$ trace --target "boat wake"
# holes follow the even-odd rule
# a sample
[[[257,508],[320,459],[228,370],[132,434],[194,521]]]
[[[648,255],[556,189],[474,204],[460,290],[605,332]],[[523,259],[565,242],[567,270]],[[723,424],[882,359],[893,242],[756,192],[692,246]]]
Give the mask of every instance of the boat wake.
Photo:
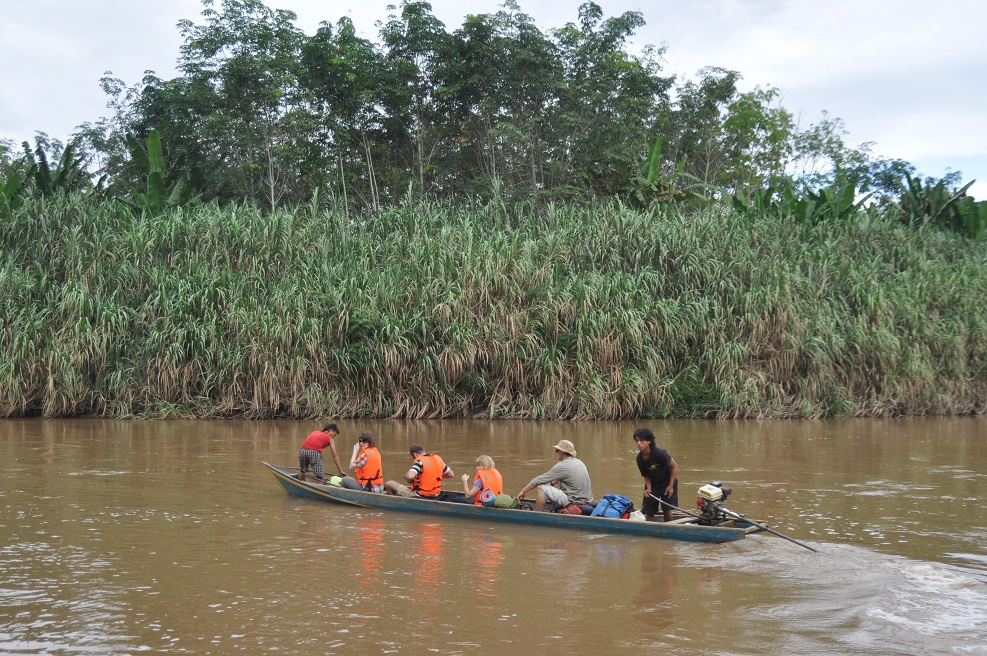
[[[780,542],[767,539],[732,545],[723,549],[714,562],[735,572],[780,579],[777,585],[792,597],[770,609],[775,622],[782,618],[787,626],[796,627],[791,633],[791,650],[801,653],[812,644],[814,635],[824,633],[828,640],[836,639],[844,653],[888,653],[917,654],[942,653],[987,654],[987,574],[978,570],[884,554],[856,546],[816,543],[820,554],[796,550]],[[684,564],[709,567],[709,560],[698,561],[695,553],[682,548]]]

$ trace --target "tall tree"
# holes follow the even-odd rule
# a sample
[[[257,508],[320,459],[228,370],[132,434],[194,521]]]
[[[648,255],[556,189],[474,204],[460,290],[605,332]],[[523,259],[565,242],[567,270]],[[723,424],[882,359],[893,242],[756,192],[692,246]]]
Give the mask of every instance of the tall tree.
[[[561,81],[561,63],[556,46],[535,25],[531,17],[521,12],[516,2],[508,0],[501,11],[494,14],[468,16],[462,27],[453,34],[453,46],[440,71],[442,100],[448,104],[456,131],[450,139],[464,151],[476,155],[470,160],[488,190],[493,180],[499,184],[526,189],[526,195],[534,195],[543,186],[542,165],[543,134],[545,119],[550,107],[556,103]]]
[[[358,194],[365,203],[375,207],[379,206],[381,195],[378,183],[378,161],[386,166],[387,156],[375,157],[376,143],[383,135],[385,116],[382,105],[386,90],[392,81],[382,55],[370,41],[358,37],[350,19],[343,17],[335,27],[324,21],[316,34],[302,46],[302,82],[306,95],[310,99],[317,127],[314,145],[317,149],[308,160],[326,170],[339,169],[340,190],[346,199],[351,192]]]
[[[556,184],[574,184],[594,193],[611,193],[623,179],[622,171],[627,163],[642,159],[648,150],[648,134],[660,108],[665,105],[672,79],[659,76],[662,50],[648,46],[640,57],[626,52],[627,41],[644,22],[641,12],[626,12],[620,16],[603,19],[602,8],[593,2],[587,2],[579,7],[579,25],[570,23],[555,32],[564,67],[565,88],[560,97],[552,128],[558,138],[553,156],[553,163],[557,177]]]
[[[385,100],[385,106],[390,116],[393,144],[397,146],[403,141],[410,146],[410,163],[421,192],[432,192],[432,186],[426,182],[426,170],[430,169],[432,159],[444,136],[449,133],[449,127],[439,114],[436,93],[438,86],[436,75],[437,65],[451,43],[443,25],[433,14],[431,3],[418,0],[402,0],[400,16],[392,14],[380,30],[394,83]]]
[[[188,78],[192,92],[207,100],[206,113],[199,115],[198,138],[215,160],[235,170],[242,195],[252,199],[262,199],[273,210],[298,182],[297,150],[307,135],[297,133],[291,114],[298,109],[298,61],[304,34],[293,25],[297,15],[289,11],[268,9],[260,0],[223,0],[221,12],[212,8],[213,0],[204,0],[203,25],[197,25],[188,20],[179,21],[179,28],[183,38],[179,68]]]
[[[684,171],[700,182],[706,184],[717,184],[717,175],[724,163],[724,152],[722,140],[724,115],[730,102],[735,99],[737,92],[736,85],[741,76],[736,72],[714,67],[700,69],[698,80],[688,80],[677,88],[675,102],[663,109],[655,126],[656,131],[664,137],[665,149],[662,165],[662,174],[669,175],[685,160]]]
[[[858,184],[867,174],[869,169],[869,151],[872,144],[866,142],[857,148],[849,147],[844,141],[848,133],[841,119],[829,116],[828,112],[822,111],[822,120],[796,132],[794,148],[794,177],[799,186],[806,189],[815,189],[828,186],[844,186],[850,183]]]
[[[790,112],[775,103],[781,91],[774,88],[756,88],[752,91],[739,94],[729,103],[722,127],[723,137],[724,159],[718,183],[735,192],[745,193],[766,186],[779,187],[788,180],[787,168],[792,158],[795,132],[794,120]]]

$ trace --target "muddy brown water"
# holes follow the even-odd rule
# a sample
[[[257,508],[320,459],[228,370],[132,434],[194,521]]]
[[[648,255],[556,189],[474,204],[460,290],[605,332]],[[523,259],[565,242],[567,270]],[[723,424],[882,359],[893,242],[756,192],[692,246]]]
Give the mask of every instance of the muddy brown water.
[[[406,448],[415,441],[442,455],[458,475],[474,472],[473,459],[482,452],[493,456],[511,494],[552,465],[552,444],[571,439],[592,474],[595,496],[616,492],[641,500],[631,435],[638,425],[649,425],[680,465],[680,502],[691,509],[699,486],[716,479],[735,489],[728,505],[820,550],[818,555],[766,533],[726,545],[708,545],[348,509],[286,496],[260,462],[294,465],[301,440],[318,422],[187,422],[8,420],[0,422],[0,649],[2,654],[505,654],[590,654],[656,651],[669,654],[987,654],[987,421],[983,417],[901,420],[841,420],[810,422],[579,422],[387,421],[341,422],[340,456],[346,465],[358,433],[369,429],[379,437],[387,478],[398,478],[410,463]]]

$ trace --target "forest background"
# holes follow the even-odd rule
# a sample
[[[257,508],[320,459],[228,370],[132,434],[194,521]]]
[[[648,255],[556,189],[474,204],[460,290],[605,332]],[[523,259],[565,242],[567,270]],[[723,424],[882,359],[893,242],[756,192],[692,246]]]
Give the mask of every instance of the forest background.
[[[909,162],[872,157],[867,146],[849,147],[838,117],[802,126],[770,87],[739,92],[739,72],[708,67],[687,81],[662,74],[662,48],[630,52],[626,42],[644,22],[636,11],[609,18],[591,1],[580,6],[576,22],[545,32],[510,1],[497,13],[473,15],[449,33],[424,2],[407,2],[381,26],[378,42],[360,38],[346,17],[307,36],[294,26],[295,15],[252,0],[205,2],[201,22],[183,21],[178,78],[148,76],[132,88],[109,76],[103,80],[112,115],[80,127],[66,145],[39,133],[33,145],[0,142],[0,286],[2,293],[0,414],[8,416],[349,416],[534,418],[735,417],[983,413],[987,404],[987,282],[984,265],[987,205],[968,196],[957,175],[920,179]]]

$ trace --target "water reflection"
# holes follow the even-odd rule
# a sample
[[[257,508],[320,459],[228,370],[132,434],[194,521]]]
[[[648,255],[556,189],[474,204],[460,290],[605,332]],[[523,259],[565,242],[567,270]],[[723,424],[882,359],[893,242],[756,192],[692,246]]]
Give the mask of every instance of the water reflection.
[[[471,581],[475,591],[477,610],[491,610],[495,608],[488,598],[497,597],[496,586],[500,567],[505,557],[501,543],[494,535],[488,532],[471,532],[467,534],[465,545],[473,559],[473,574]]]
[[[357,520],[354,525],[357,541],[359,567],[353,576],[358,592],[358,601],[353,608],[355,614],[374,616],[379,615],[381,603],[385,596],[382,592],[381,575],[383,571],[387,552],[387,544],[385,540],[386,526],[382,518],[376,517],[365,517]]]
[[[638,582],[639,586],[638,591],[634,598],[634,619],[651,629],[663,633],[678,622],[677,611],[680,601],[678,593],[677,573],[678,565],[676,557],[669,552],[662,550],[651,550],[643,555],[640,562]],[[705,571],[700,567],[696,573]]]
[[[434,612],[437,599],[441,592],[440,588],[444,580],[445,566],[445,524],[441,522],[424,521],[414,525],[411,539],[407,545],[407,555],[413,558],[414,583],[412,603],[423,606],[426,613]],[[425,620],[436,619],[426,615]]]

